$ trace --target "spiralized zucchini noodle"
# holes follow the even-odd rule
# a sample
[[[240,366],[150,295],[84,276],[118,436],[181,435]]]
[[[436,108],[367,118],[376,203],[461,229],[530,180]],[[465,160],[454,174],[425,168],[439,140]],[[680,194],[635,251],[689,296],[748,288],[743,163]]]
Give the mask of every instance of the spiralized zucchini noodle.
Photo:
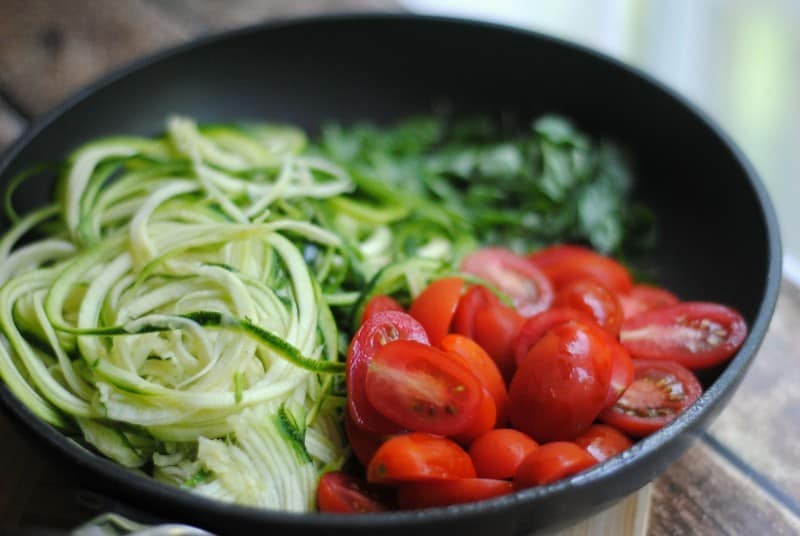
[[[345,396],[342,379],[349,332],[370,296],[379,292],[417,293],[432,278],[447,271],[461,250],[472,244],[451,239],[458,219],[427,221],[409,207],[367,196],[347,171],[310,149],[301,130],[277,125],[197,125],[187,118],[172,118],[164,136],[155,138],[111,137],[80,146],[62,165],[54,203],[19,217],[6,197],[13,224],[0,241],[0,377],[36,415],[121,465],[217,499],[267,508],[295,511],[313,510],[318,475],[343,464],[349,453],[340,423]],[[413,248],[397,249],[397,237],[423,225],[427,233]]]

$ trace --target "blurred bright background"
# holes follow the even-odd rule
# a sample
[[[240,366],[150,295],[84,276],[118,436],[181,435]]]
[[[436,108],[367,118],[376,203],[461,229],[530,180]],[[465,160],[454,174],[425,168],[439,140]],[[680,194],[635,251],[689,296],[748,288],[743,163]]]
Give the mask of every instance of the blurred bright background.
[[[402,4],[414,11],[489,20],[541,31],[587,45],[642,69],[686,96],[712,117],[731,135],[754,165],[766,184],[778,213],[784,244],[784,274],[794,282],[800,283],[800,112],[800,0],[404,0]]]

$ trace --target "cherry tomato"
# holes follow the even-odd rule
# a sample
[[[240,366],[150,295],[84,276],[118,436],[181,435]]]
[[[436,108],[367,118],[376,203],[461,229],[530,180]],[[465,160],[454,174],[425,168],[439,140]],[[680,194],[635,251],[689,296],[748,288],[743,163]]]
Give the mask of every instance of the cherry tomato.
[[[460,355],[465,361],[468,367],[488,390],[494,401],[496,412],[495,425],[501,426],[505,424],[507,417],[507,405],[508,397],[506,385],[496,364],[483,348],[471,339],[460,334],[450,334],[442,339],[439,345],[446,352]]]
[[[471,424],[465,431],[451,435],[452,439],[463,445],[470,445],[474,439],[494,428],[496,424],[497,414],[496,405],[490,392],[484,386],[483,391],[483,396],[478,411]]]
[[[385,511],[386,507],[380,502],[376,496],[369,491],[366,484],[360,479],[342,472],[335,471],[326,473],[321,477],[317,490],[317,503],[320,511],[330,513],[360,513]]]
[[[551,283],[540,270],[510,250],[501,248],[484,248],[467,256],[462,262],[461,269],[465,272],[473,274],[483,278],[497,286],[502,292],[511,298],[515,307],[522,316],[531,316],[546,309],[551,305],[553,298],[553,291]]]
[[[435,280],[418,295],[411,305],[409,313],[422,324],[428,334],[431,344],[438,345],[440,340],[447,334],[460,299],[464,284],[463,279],[452,277]]]
[[[464,478],[475,478],[476,474],[469,455],[456,443],[448,439],[430,434],[415,432],[397,436],[390,439],[380,447],[369,464],[367,470],[368,481],[374,483],[396,483],[416,481],[450,480]]]
[[[473,502],[493,498],[514,492],[514,485],[509,481],[475,478],[463,479],[420,483],[412,483],[402,484],[399,488],[397,500],[400,509],[418,509]]]
[[[377,450],[390,436],[383,436],[369,432],[358,427],[354,422],[349,412],[345,412],[344,421],[348,443],[356,457],[365,468]]]
[[[514,485],[517,490],[550,483],[584,470],[596,464],[596,460],[582,448],[572,442],[553,442],[540,446],[529,454],[520,465],[514,476]]]
[[[625,319],[630,318],[640,313],[654,309],[678,304],[679,300],[675,295],[664,289],[653,286],[641,284],[633,285],[633,287],[629,293],[618,295]]]
[[[523,359],[527,354],[531,347],[548,331],[555,326],[571,321],[577,321],[585,325],[591,325],[596,323],[594,317],[578,310],[566,307],[555,307],[527,319],[522,326],[514,343],[514,355],[516,366],[519,367]]]
[[[605,407],[609,407],[615,403],[634,380],[635,375],[633,363],[627,350],[615,339],[609,337],[608,343],[610,347],[611,355],[611,375],[607,395],[603,405]]]
[[[584,279],[571,282],[561,287],[556,296],[554,303],[555,307],[565,307],[575,309],[592,316],[598,325],[616,337],[619,333],[623,320],[623,312],[619,301],[615,295],[604,287],[593,281]]]
[[[403,307],[395,300],[389,296],[385,295],[375,295],[366,305],[362,318],[362,325],[378,312],[393,311],[405,312]]]
[[[540,269],[550,280],[555,288],[559,289],[569,283],[581,279],[588,279],[593,280],[615,293],[628,293],[632,287],[632,279],[627,269],[619,263],[587,248],[571,245],[555,245],[535,252],[529,256],[528,260]]]
[[[626,320],[623,324],[619,339],[634,359],[655,359],[675,361],[691,369],[706,368],[720,363],[731,357],[746,339],[747,329],[744,319],[735,311],[722,305],[702,302],[686,302],[680,304],[647,311]]]
[[[573,321],[557,326],[546,333],[531,349],[513,378],[509,392],[509,405],[511,422],[515,428],[529,435],[538,442],[547,442],[574,438],[588,428],[603,408],[609,386],[611,371],[611,356],[606,337],[595,327],[589,327]]]
[[[454,316],[452,326],[452,331],[465,336],[474,340],[475,332],[475,315],[479,309],[482,309],[489,305],[497,305],[501,303],[498,297],[485,287],[478,285],[469,287],[465,294],[461,297]]]
[[[422,343],[428,343],[427,334],[422,326],[410,315],[394,311],[386,311],[377,313],[361,326],[351,342],[346,362],[346,380],[348,396],[348,411],[355,424],[361,428],[377,434],[390,434],[400,432],[402,428],[377,412],[367,398],[365,390],[365,381],[369,364],[378,348],[389,342],[396,340],[413,340]]]
[[[653,433],[673,420],[685,409],[693,404],[701,395],[702,387],[693,373],[676,362],[664,361],[638,360],[634,359],[635,379],[615,404],[600,415],[602,421],[633,437],[642,437]]]
[[[610,426],[599,424],[595,424],[575,439],[575,443],[584,449],[600,463],[626,450],[632,446],[632,441],[626,436],[616,429]]]
[[[516,368],[514,360],[514,343],[525,319],[513,309],[502,304],[498,304],[478,310],[475,316],[474,339],[494,360],[505,379],[510,380]]]
[[[379,348],[369,366],[364,384],[367,399],[376,410],[392,421],[410,430],[447,435],[457,434],[470,428],[477,416],[483,399],[483,387],[475,375],[444,352],[436,348],[413,341],[401,341],[397,340]]]
[[[539,446],[533,439],[519,431],[512,429],[496,429],[485,433],[476,439],[469,448],[469,453],[475,467],[477,474],[480,478],[505,479],[513,477],[522,461]]]

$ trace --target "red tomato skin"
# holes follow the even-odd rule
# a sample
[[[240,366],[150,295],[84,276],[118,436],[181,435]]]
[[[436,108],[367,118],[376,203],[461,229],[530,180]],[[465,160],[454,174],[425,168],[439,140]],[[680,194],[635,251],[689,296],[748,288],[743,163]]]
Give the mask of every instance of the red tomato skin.
[[[560,288],[556,295],[554,306],[572,308],[594,317],[595,323],[616,337],[619,333],[623,320],[622,308],[617,296],[601,285],[591,280],[583,280],[572,281]]]
[[[438,345],[441,340],[449,332],[450,326],[461,296],[464,285],[462,278],[448,277],[437,280],[429,284],[414,300],[409,309],[409,314],[420,322],[425,329],[432,345]]]
[[[563,244],[544,248],[529,255],[528,260],[542,271],[550,280],[556,290],[573,281],[584,279],[591,279],[616,293],[628,293],[632,287],[632,279],[629,272],[624,266],[610,258],[602,255],[584,247]]]
[[[622,395],[627,388],[633,381],[635,376],[635,372],[633,362],[627,350],[615,339],[609,338],[609,344],[611,351],[611,361],[612,365],[608,391],[604,404],[604,408],[612,406]]]
[[[575,439],[575,443],[586,451],[600,463],[628,449],[633,445],[632,441],[618,430],[610,426],[601,424],[594,424],[582,434]]]
[[[460,433],[452,435],[452,438],[460,444],[468,446],[472,443],[474,439],[494,428],[497,421],[497,411],[495,402],[488,389],[484,387],[482,400],[477,413],[470,426],[464,431]]]
[[[394,341],[379,348],[369,365],[364,384],[367,400],[381,414],[406,429],[443,435],[453,435],[470,430],[481,409],[484,387],[471,371],[448,354],[434,347],[414,341]]]
[[[456,443],[446,438],[426,433],[413,432],[407,434],[395,436],[382,445],[374,455],[367,468],[367,481],[373,483],[423,482],[466,478],[475,478],[476,474],[469,455]]]
[[[404,308],[395,300],[389,296],[385,295],[376,295],[366,305],[362,318],[361,325],[365,323],[377,313],[387,311],[392,311],[405,312]]]
[[[596,323],[594,317],[581,311],[567,307],[555,307],[528,318],[522,325],[514,342],[514,355],[516,367],[519,367],[523,359],[527,354],[531,347],[548,331],[555,326],[571,321],[576,321],[586,325],[592,325]]]
[[[410,483],[400,485],[398,492],[398,506],[402,509],[418,509],[445,506],[480,501],[508,494],[514,492],[514,485],[509,481],[475,478],[469,479],[450,480],[438,482]]]
[[[491,357],[497,365],[503,377],[506,381],[510,380],[516,369],[514,358],[514,343],[525,320],[514,309],[501,304],[493,305],[478,310],[475,316],[474,339]]]
[[[393,311],[383,311],[375,314],[370,320],[361,326],[351,342],[346,363],[346,381],[348,396],[348,411],[355,424],[361,429],[380,435],[392,434],[402,431],[402,427],[391,421],[378,412],[367,399],[365,391],[365,381],[369,364],[380,346],[394,340],[401,339],[412,340],[427,344],[428,340],[425,330],[414,318],[405,313]]]
[[[361,464],[366,467],[376,451],[390,436],[383,436],[366,431],[358,427],[354,422],[349,412],[345,412],[344,421],[347,438],[352,451]]]
[[[452,325],[452,332],[463,335],[474,340],[475,334],[475,315],[478,310],[490,305],[502,304],[497,296],[485,287],[479,285],[475,285],[470,287],[461,298],[455,312]]]
[[[513,378],[509,392],[510,419],[515,428],[527,434],[540,443],[572,439],[587,429],[601,411],[608,392],[611,372],[610,350],[605,337],[599,334],[600,329],[569,321],[548,331],[531,349]]]
[[[510,297],[519,314],[525,317],[531,316],[550,307],[553,299],[553,289],[550,281],[541,271],[511,250],[497,247],[492,247],[479,250],[465,257],[461,266],[462,271],[479,276],[496,285],[499,290]]]
[[[459,334],[448,334],[439,344],[440,348],[449,353],[459,354],[465,361],[470,369],[487,389],[494,400],[496,412],[495,426],[505,426],[507,419],[507,410],[508,396],[506,384],[500,371],[496,364],[480,345],[471,339]]]
[[[601,421],[632,437],[642,437],[647,436],[673,421],[683,411],[694,403],[702,395],[702,387],[695,375],[689,370],[676,362],[660,360],[642,360],[634,359],[635,379],[619,400],[600,414]],[[653,416],[647,415],[646,408],[640,412],[640,399],[650,402],[659,409],[666,404],[672,413]],[[659,403],[659,398],[652,395],[658,393],[658,380],[665,377],[677,380],[681,385],[681,389],[673,389],[671,385],[662,386],[663,395],[659,397],[664,404]],[[676,393],[681,393],[680,399],[669,398]],[[654,380],[645,380],[649,376]]]
[[[560,441],[542,445],[527,456],[520,465],[514,477],[514,487],[518,490],[551,483],[584,470],[598,463],[590,454],[574,443]]]
[[[338,471],[326,473],[321,477],[317,490],[317,499],[318,507],[321,512],[346,514],[353,513],[379,512],[387,510],[386,506],[370,493],[365,483],[354,476]]]
[[[680,301],[674,294],[664,289],[649,285],[641,284],[637,284],[632,287],[630,292],[626,294],[619,294],[618,297],[623,310],[623,315],[626,320],[640,313],[650,310],[678,304]]]
[[[474,440],[469,449],[469,453],[475,467],[478,477],[492,479],[509,479],[513,477],[522,461],[534,450],[538,447],[538,443],[528,436],[514,429],[507,428],[491,430]]]
[[[747,326],[740,314],[732,309],[722,305],[704,302],[685,302],[676,305],[650,310],[625,320],[619,339],[634,359],[663,360],[674,361],[690,369],[701,369],[716,365],[730,358],[741,346],[747,335]]]

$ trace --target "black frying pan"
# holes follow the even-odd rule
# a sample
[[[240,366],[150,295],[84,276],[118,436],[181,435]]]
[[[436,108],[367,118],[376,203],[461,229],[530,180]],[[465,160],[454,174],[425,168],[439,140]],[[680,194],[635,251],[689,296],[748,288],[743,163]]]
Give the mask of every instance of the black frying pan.
[[[89,485],[167,520],[187,522],[225,534],[270,530],[283,535],[343,533],[376,534],[516,534],[565,526],[604,508],[647,483],[674,461],[715,417],[729,399],[763,339],[779,290],[781,251],[776,219],[765,190],[750,166],[723,133],[692,106],[646,76],[587,49],[533,33],[486,24],[406,15],[326,18],[268,24],[202,40],[137,63],[89,87],[33,126],[5,156],[0,168],[3,182],[23,166],[60,157],[73,147],[96,136],[127,133],[153,134],[163,128],[165,116],[180,112],[206,121],[267,120],[288,121],[312,130],[327,119],[385,121],[444,105],[457,112],[510,112],[523,117],[555,112],[567,115],[592,134],[615,139],[631,153],[637,176],[637,196],[654,208],[659,220],[660,242],[650,261],[660,268],[661,282],[685,298],[719,301],[740,309],[750,325],[750,335],[734,360],[704,378],[707,390],[700,400],[671,425],[640,442],[623,455],[565,481],[486,502],[424,511],[357,516],[299,515],[251,509],[214,502],[137,475],[75,446],[52,428],[36,419],[2,386],[2,406],[41,443],[81,470]],[[41,203],[49,189],[44,184],[23,194],[25,205]]]

